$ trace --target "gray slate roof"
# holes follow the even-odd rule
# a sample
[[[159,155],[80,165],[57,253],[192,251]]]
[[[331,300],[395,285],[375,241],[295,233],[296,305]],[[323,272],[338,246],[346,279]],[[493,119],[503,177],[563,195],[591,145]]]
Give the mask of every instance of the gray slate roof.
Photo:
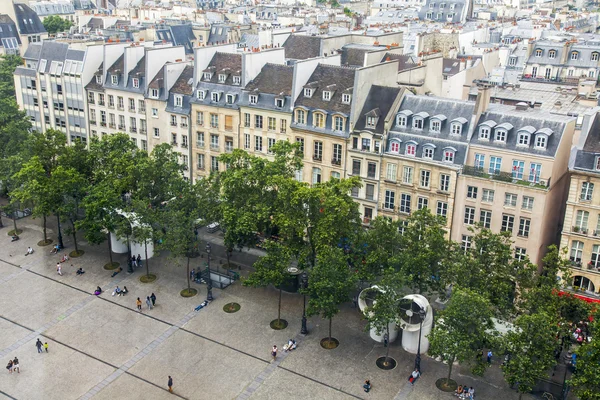
[[[321,109],[330,112],[340,112],[350,116],[351,105],[342,103],[342,94],[345,93],[351,94],[354,86],[355,74],[355,69],[347,67],[342,67],[319,64],[314,70],[305,87],[311,87],[314,91],[310,98],[304,96],[304,91],[302,91],[296,101],[295,105],[305,107],[311,109]],[[323,100],[323,91],[329,91],[333,92],[329,101]]]
[[[282,94],[290,97],[293,81],[293,76],[294,68],[291,66],[267,63],[256,77],[246,85],[246,91],[256,91],[261,94],[265,93],[276,95]]]
[[[38,15],[27,5],[22,3],[14,4],[15,15],[16,21],[19,27],[20,34],[25,35],[46,33],[46,30],[43,25]]]
[[[303,60],[320,56],[321,42],[321,38],[314,36],[297,35],[291,34],[286,40],[283,45],[285,52],[285,58],[288,59]]]
[[[577,151],[574,165],[574,169],[579,170],[583,170],[587,172],[593,172],[600,175],[600,171],[596,169],[596,160],[600,155],[600,114],[597,113],[592,123],[585,143],[582,149]]]
[[[400,88],[388,87],[373,85],[370,90],[362,110],[354,127],[355,130],[368,130],[377,133],[384,134],[384,125],[385,119],[394,103],[401,90]],[[366,115],[374,111],[379,118],[375,128],[370,128],[366,127]]]
[[[238,53],[228,53],[216,52],[204,72],[211,72],[212,76],[210,82],[214,83],[218,83],[218,74],[226,74],[227,76],[225,84],[233,84],[233,76],[241,76],[242,62],[242,55]],[[203,76],[201,80],[205,81]]]

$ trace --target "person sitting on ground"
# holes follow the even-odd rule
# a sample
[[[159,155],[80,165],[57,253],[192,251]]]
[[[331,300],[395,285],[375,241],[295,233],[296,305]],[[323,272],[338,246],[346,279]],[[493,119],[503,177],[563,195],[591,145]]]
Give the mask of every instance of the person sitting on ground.
[[[415,384],[414,383],[420,376],[420,372],[418,368],[415,368],[411,374],[410,378],[411,384]]]
[[[368,393],[370,391],[371,387],[371,385],[370,380],[366,380],[363,386],[364,390],[364,391]]]
[[[68,255],[65,253],[61,259],[60,263],[61,262],[62,263],[68,261],[69,259]]]
[[[33,254],[33,249],[30,247],[29,246],[25,255],[26,256],[31,255],[29,254]]]
[[[289,339],[288,343],[283,346],[284,351],[290,351],[296,348],[296,341],[292,339]]]
[[[59,249],[60,251],[60,247],[58,244],[54,246],[51,251],[50,254],[54,254],[58,253]]]
[[[459,396],[462,395],[463,391],[463,386],[461,385],[460,384],[455,392],[455,395]]]
[[[121,292],[121,294],[122,296],[127,294],[128,292],[128,290],[125,285]]]
[[[81,266],[76,272],[77,275],[81,275],[85,273],[85,270],[84,272]]]
[[[19,240],[19,236],[18,235],[14,235],[14,233],[11,237],[11,241],[15,241]]]
[[[120,295],[121,294],[121,290],[117,285],[112,295],[114,296],[116,293],[116,295]]]
[[[97,288],[94,293],[96,295],[100,295],[102,292],[102,290],[98,285]]]
[[[474,399],[474,393],[475,391],[473,387],[470,387],[468,391],[469,397],[472,400]]]

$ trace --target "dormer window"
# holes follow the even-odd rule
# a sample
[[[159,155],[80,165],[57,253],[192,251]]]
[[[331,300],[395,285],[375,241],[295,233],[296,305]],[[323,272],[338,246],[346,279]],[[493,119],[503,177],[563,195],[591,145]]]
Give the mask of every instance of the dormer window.
[[[334,130],[337,131],[342,132],[344,129],[344,118],[339,116],[335,116],[334,119]]]
[[[403,115],[398,115],[396,120],[396,124],[400,127],[404,127],[404,129],[407,125],[407,117]]]
[[[239,85],[241,82],[241,77],[239,76],[234,76],[233,79],[233,84],[235,85]]]
[[[111,81],[112,85],[117,85],[118,83],[118,76],[116,75],[111,75]]]
[[[529,146],[530,142],[530,134],[526,132],[520,132],[518,135],[518,140],[517,145],[520,146]]]
[[[208,81],[212,78],[212,74],[209,72],[205,72],[204,75],[204,80]]]
[[[438,120],[434,120],[430,121],[430,131],[433,132],[440,132],[441,130],[441,122]]]
[[[139,79],[135,78],[134,79],[133,77],[132,82],[134,88],[139,88]]]
[[[284,106],[284,102],[285,102],[283,98],[278,98],[275,100],[275,104],[277,108],[283,108]]]
[[[578,60],[579,54],[577,51],[573,51],[571,54],[571,55],[570,59],[573,60]]]
[[[555,59],[556,57],[556,51],[554,50],[550,50],[548,54],[548,57],[551,59]]]
[[[539,135],[536,135],[535,147],[539,149],[546,149],[547,143],[547,136],[542,134],[537,134]]]
[[[536,49],[535,54],[536,57],[541,57],[543,52],[541,49]]]
[[[322,95],[322,99],[325,101],[329,101],[331,97],[331,92],[329,91],[323,91]]]
[[[150,94],[150,96],[154,98],[158,98],[159,97],[159,93],[158,89],[151,89]]]
[[[495,132],[495,136],[494,140],[497,142],[506,142],[507,132],[506,130],[502,129],[496,129]]]
[[[423,149],[423,153],[422,155],[424,159],[433,159],[434,153],[434,147],[432,146],[425,146]]]
[[[311,98],[313,93],[313,89],[309,88],[305,88],[304,91],[304,96],[310,98]]]
[[[597,156],[595,159],[595,168],[596,170],[600,170],[600,157]]]
[[[296,122],[299,124],[305,124],[306,119],[305,116],[305,111],[301,109],[300,109],[296,111]]]
[[[249,103],[255,105],[257,104],[258,100],[258,95],[257,95],[254,94],[249,96]]]
[[[375,128],[377,123],[377,119],[378,118],[369,116],[370,117],[366,117],[366,127],[369,128]]]
[[[600,53],[596,52],[593,52],[591,56],[591,61],[596,61],[600,60]]]
[[[451,128],[451,134],[456,135],[461,135],[462,131],[462,124],[458,123],[452,123]]]
[[[226,97],[226,103],[229,104],[233,104],[235,100],[235,95],[233,94],[227,94]]]
[[[313,112],[313,123],[315,127],[324,128],[325,126],[325,115],[319,112],[315,112],[314,114]]]
[[[218,102],[220,98],[220,96],[219,92],[212,92],[211,95],[211,101],[214,102]]]
[[[416,144],[412,143],[408,143],[406,146],[405,150],[405,154],[411,156],[415,156],[416,152]]]
[[[224,83],[226,80],[227,76],[224,74],[219,74],[218,77],[218,82],[220,83]]]
[[[423,129],[423,119],[419,117],[414,117],[413,120],[413,128],[415,129],[419,129],[419,130]]]
[[[198,89],[197,94],[198,99],[203,100],[205,99],[206,93],[204,90],[199,90]]]
[[[102,84],[102,76],[100,75],[96,75],[96,83],[98,84]]]
[[[444,149],[443,157],[443,161],[446,162],[452,163],[454,162],[455,154],[455,149],[451,148],[446,148],[448,149]]]
[[[178,95],[177,94],[174,98],[175,102],[175,107],[182,107],[183,103],[183,97]]]
[[[400,149],[400,143],[397,141],[392,141],[390,144],[390,152],[395,153],[399,153]]]
[[[349,94],[343,94],[342,97],[342,103],[345,104],[350,104],[351,100],[351,95]]]
[[[481,127],[480,128],[479,135],[479,139],[484,140],[489,140],[490,134],[490,128],[487,126],[483,126]]]

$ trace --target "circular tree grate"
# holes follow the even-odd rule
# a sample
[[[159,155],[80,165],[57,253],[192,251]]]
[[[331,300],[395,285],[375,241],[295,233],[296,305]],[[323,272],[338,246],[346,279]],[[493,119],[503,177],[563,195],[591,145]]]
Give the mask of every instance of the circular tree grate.
[[[331,340],[329,338],[325,338],[321,339],[320,344],[324,349],[334,349],[338,347],[339,345],[339,341],[335,338],[332,337]]]
[[[397,365],[397,364],[396,360],[391,357],[387,357],[383,356],[377,359],[376,362],[377,367],[384,370],[390,370],[394,369]]]
[[[234,313],[240,310],[241,307],[240,304],[234,302],[226,304],[223,308],[223,311],[227,313]]]
[[[275,330],[281,330],[285,329],[288,325],[288,323],[287,321],[283,319],[279,319],[279,320],[276,319],[270,322],[270,327]]]

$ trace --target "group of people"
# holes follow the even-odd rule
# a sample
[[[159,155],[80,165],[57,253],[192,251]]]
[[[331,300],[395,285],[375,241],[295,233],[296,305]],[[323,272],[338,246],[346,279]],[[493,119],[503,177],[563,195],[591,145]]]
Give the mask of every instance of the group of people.
[[[145,301],[148,308],[150,311],[155,305],[156,301],[156,297],[154,293],[153,293],[149,296],[147,296],[146,301]],[[136,301],[137,310],[141,312],[142,310],[142,301],[139,296]]]
[[[589,323],[586,321],[581,321],[578,323],[574,323],[572,327],[572,335],[573,341],[579,344],[585,343],[591,340],[589,333]]]
[[[118,284],[112,294],[114,296],[123,296],[127,294],[128,292],[128,290],[126,286],[123,287],[123,289],[119,288]]]
[[[10,373],[12,373],[14,371],[18,373],[20,373],[20,366],[19,361],[17,357],[15,357],[14,360],[9,360],[9,361],[6,367],[9,372]]]
[[[40,339],[38,337],[36,344],[36,348],[37,346],[38,353],[43,353],[43,349],[42,351],[43,348],[47,354],[48,352],[48,343],[46,342],[42,343]]]
[[[136,258],[133,254],[131,258],[131,263],[133,268],[141,267],[142,265],[141,256],[139,253]]]
[[[471,385],[470,389],[467,385],[459,385],[455,393],[456,396],[462,399],[468,399],[472,400],[474,398],[474,394],[475,392],[473,387]]]

